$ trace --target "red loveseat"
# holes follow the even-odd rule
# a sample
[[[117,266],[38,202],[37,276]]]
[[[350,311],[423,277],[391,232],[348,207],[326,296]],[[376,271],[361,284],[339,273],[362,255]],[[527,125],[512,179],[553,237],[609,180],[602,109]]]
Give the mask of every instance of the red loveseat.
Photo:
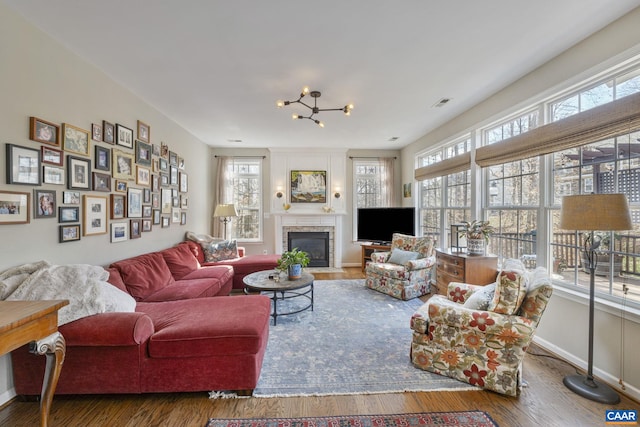
[[[230,266],[201,266],[188,246],[181,244],[169,249],[142,255],[116,262],[109,267],[110,283],[131,295],[137,302],[135,312],[103,313],[82,318],[59,327],[67,345],[66,357],[56,390],[56,394],[99,394],[202,391],[222,390],[251,391],[257,384],[267,343],[270,320],[270,299],[260,295],[245,295],[229,296],[234,273]],[[28,352],[28,345],[11,352],[15,388],[18,395],[40,395],[45,359]]]

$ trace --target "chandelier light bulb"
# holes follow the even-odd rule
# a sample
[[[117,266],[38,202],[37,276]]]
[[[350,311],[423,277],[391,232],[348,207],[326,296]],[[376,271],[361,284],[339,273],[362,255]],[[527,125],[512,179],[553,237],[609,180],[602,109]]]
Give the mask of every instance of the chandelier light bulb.
[[[310,90],[308,86],[304,86],[301,93],[303,96],[309,94]]]
[[[299,115],[294,113],[293,115],[292,113],[292,119],[294,119],[294,120],[299,118]]]
[[[280,100],[279,99],[276,103],[277,107],[280,108],[284,107],[284,101]]]

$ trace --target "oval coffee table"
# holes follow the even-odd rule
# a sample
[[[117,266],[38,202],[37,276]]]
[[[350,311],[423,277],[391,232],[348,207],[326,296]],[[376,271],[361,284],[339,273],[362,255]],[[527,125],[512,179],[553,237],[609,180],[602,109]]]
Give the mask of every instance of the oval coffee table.
[[[281,274],[276,270],[265,270],[252,273],[244,277],[243,281],[245,285],[244,292],[246,295],[250,292],[272,292],[273,310],[272,315],[274,322],[274,327],[277,323],[277,317],[282,316],[295,314],[309,309],[313,310],[314,297],[313,293],[314,281],[314,275],[303,272],[300,279],[289,280],[285,273]],[[299,297],[308,298],[309,304],[298,310],[285,312],[278,312],[278,301]],[[273,278],[277,276],[278,282]]]

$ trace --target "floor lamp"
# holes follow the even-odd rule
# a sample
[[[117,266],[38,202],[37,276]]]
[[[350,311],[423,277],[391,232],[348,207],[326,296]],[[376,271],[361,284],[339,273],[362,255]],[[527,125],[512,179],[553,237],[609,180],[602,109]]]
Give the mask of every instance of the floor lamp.
[[[569,196],[563,197],[559,227],[566,230],[575,230],[590,231],[589,236],[585,238],[584,249],[590,273],[588,370],[586,375],[576,375],[566,376],[563,381],[566,387],[581,396],[600,403],[613,404],[619,403],[620,399],[616,391],[605,384],[594,380],[593,373],[594,296],[595,290],[595,271],[597,264],[597,255],[595,251],[600,244],[600,240],[595,240],[594,231],[630,230],[632,226],[627,200],[624,194],[590,194]]]
[[[226,240],[227,227],[228,221],[229,223],[232,217],[237,217],[238,215],[234,204],[218,204],[214,211],[214,217],[219,217],[221,222],[223,222],[224,232],[224,239]]]

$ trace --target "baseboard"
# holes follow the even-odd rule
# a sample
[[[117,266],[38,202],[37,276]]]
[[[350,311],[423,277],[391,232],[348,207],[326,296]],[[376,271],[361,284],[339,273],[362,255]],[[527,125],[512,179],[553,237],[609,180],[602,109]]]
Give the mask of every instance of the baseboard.
[[[618,393],[623,394],[636,401],[640,401],[640,389],[626,384],[625,385],[624,390],[619,383],[619,377],[594,367],[593,372],[594,376],[599,380],[605,383],[617,391]],[[581,359],[561,348],[535,335],[533,342],[543,349],[563,359],[586,372],[587,368],[587,361]]]
[[[16,397],[17,395],[15,391],[15,387],[10,389],[0,394],[0,407],[6,404]]]

